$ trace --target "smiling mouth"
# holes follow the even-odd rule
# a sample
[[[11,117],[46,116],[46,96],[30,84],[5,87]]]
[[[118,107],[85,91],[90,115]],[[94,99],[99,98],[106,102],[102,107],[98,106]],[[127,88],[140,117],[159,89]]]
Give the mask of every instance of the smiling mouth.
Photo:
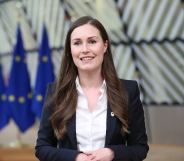
[[[83,62],[89,62],[95,58],[93,57],[84,57],[79,59]]]

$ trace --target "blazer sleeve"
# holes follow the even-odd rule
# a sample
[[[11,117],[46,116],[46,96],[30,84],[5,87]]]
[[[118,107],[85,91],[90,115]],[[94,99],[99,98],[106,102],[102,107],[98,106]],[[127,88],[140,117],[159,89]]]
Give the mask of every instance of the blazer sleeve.
[[[38,132],[37,142],[36,143],[35,150],[35,154],[37,158],[41,161],[74,161],[79,151],[70,149],[60,148],[62,149],[57,148],[57,139],[54,134],[53,127],[52,129],[51,123],[49,119],[51,113],[50,108],[51,107],[46,106],[46,103],[44,104],[42,115]],[[54,87],[53,83],[48,86],[45,102],[46,102],[51,95],[52,95]]]
[[[128,108],[129,116],[129,128],[130,132],[127,136],[126,145],[111,145],[107,147],[111,148],[114,152],[115,156],[114,160],[117,161],[117,160],[130,161],[141,161],[145,159],[146,158],[149,147],[147,143],[147,136],[145,126],[144,113],[142,104],[140,98],[140,94],[137,82],[135,81],[126,81],[124,84],[127,90],[129,98],[129,104]]]

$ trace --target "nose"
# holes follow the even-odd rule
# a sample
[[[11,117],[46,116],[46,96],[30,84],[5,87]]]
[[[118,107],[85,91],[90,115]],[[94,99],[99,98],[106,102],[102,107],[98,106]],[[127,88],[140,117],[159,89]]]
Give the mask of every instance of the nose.
[[[84,53],[84,54],[89,52],[88,44],[87,43],[83,43],[82,48],[82,53]]]

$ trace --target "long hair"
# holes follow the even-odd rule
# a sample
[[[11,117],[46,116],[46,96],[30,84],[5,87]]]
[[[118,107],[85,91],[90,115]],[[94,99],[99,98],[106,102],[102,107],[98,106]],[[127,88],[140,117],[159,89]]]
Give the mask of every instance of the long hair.
[[[71,26],[66,36],[65,46],[61,65],[58,79],[56,84],[56,88],[54,96],[52,100],[53,102],[53,112],[51,116],[51,123],[55,133],[58,139],[64,137],[67,133],[67,125],[74,115],[75,115],[78,97],[75,82],[76,78],[78,74],[78,70],[73,61],[71,53],[71,35],[74,29],[78,27],[86,24],[90,24],[98,29],[103,40],[103,41],[109,43],[105,54],[104,55],[104,59],[102,65],[102,77],[105,79],[107,87],[107,94],[108,104],[115,115],[121,123],[121,134],[123,135],[129,132],[128,129],[128,116],[127,112],[128,100],[127,95],[120,80],[118,79],[114,64],[113,62],[111,50],[110,43],[107,32],[103,26],[98,20],[88,16],[84,16],[75,21]]]

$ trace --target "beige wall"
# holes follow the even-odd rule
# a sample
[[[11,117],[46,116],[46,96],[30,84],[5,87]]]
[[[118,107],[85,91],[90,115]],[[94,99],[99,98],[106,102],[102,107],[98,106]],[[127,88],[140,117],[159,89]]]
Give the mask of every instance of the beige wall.
[[[39,123],[34,123],[36,124],[24,133],[22,135],[18,130],[13,121],[11,121],[8,126],[7,126],[2,130],[0,132],[0,146],[9,146],[11,147],[18,146],[17,144],[18,140],[21,140],[22,143],[26,145],[29,145],[34,146],[35,144],[37,134],[38,124]]]
[[[150,135],[151,141],[152,143],[161,144],[179,144],[184,145],[184,106],[177,106],[171,107],[167,106],[157,107],[151,106],[147,108],[145,108],[146,117],[148,125],[149,126],[148,129],[150,129]]]

